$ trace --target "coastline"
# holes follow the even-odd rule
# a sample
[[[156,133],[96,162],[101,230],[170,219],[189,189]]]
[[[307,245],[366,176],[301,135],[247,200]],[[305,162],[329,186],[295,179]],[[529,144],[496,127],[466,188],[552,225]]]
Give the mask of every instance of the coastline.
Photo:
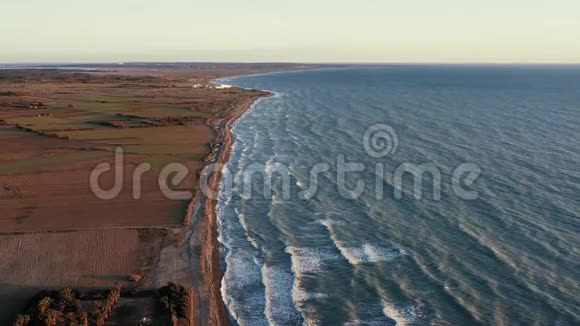
[[[187,212],[186,221],[191,220],[192,208],[198,205],[203,209],[203,217],[198,226],[201,233],[201,258],[200,262],[203,282],[207,296],[209,315],[207,319],[210,325],[230,325],[229,315],[221,294],[221,286],[222,272],[220,268],[220,245],[218,239],[218,224],[216,211],[218,199],[209,198],[200,194],[193,199]],[[230,157],[234,142],[232,126],[245,112],[251,108],[258,99],[273,96],[271,92],[261,90],[263,94],[243,101],[236,106],[233,116],[216,126],[217,137],[212,145],[213,150],[205,161],[205,167],[211,163],[222,165],[227,163]],[[213,192],[219,192],[222,174],[221,169],[212,172],[208,179],[207,187]],[[216,144],[221,144],[217,149]]]
[[[212,163],[224,163],[229,160],[233,138],[230,127],[259,99],[272,94],[268,92],[237,87],[217,91],[212,88],[191,89],[197,83],[207,84],[215,80],[264,73],[293,71],[309,65],[283,64],[201,64],[190,63],[162,65],[138,64],[107,70],[88,73],[63,71],[58,69],[0,70],[0,83],[5,91],[0,96],[2,137],[8,145],[2,159],[7,161],[0,174],[6,186],[0,194],[4,201],[1,238],[8,266],[0,276],[15,284],[0,291],[0,300],[12,303],[0,309],[0,322],[11,322],[16,314],[23,312],[31,298],[42,290],[67,288],[110,288],[114,281],[123,282],[129,288],[157,289],[173,281],[191,290],[189,324],[229,324],[230,317],[221,297],[221,258],[216,207],[217,200],[204,199],[198,183],[202,169]],[[165,197],[159,190],[158,173],[143,174],[143,186],[139,188],[147,200],[138,202],[131,195],[129,172],[121,192],[105,205],[87,184],[86,176],[99,164],[107,162],[113,166],[116,162],[110,154],[116,144],[135,146],[125,152],[126,158],[119,166],[130,171],[142,163],[153,161],[157,169],[167,162],[181,162],[193,172],[179,187],[194,191],[194,198],[176,201]],[[85,264],[86,251],[80,244],[89,244],[96,239],[104,245],[89,250],[103,264]],[[211,189],[218,192],[222,176],[218,172],[208,174]],[[72,252],[61,245],[68,241],[77,244]],[[66,94],[59,92],[63,85],[68,89]],[[19,160],[26,162],[26,170],[20,166]],[[106,173],[103,182],[112,181]]]

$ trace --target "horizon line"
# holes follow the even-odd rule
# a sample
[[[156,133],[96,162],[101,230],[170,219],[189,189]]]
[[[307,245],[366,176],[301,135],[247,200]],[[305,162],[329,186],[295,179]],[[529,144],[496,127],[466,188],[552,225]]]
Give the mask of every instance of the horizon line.
[[[477,61],[453,62],[438,61],[430,62],[378,62],[346,61],[342,62],[338,61],[314,62],[286,61],[196,61],[137,61],[59,61],[37,62],[0,62],[0,65],[44,65],[48,66],[65,65],[114,65],[151,64],[292,64],[315,65],[580,65],[580,62],[544,62],[540,61],[536,62],[519,62],[515,61],[511,62],[481,62]]]

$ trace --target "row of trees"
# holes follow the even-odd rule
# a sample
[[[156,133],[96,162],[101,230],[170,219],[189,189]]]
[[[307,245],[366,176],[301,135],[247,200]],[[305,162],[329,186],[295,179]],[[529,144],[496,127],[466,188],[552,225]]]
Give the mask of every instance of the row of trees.
[[[50,291],[41,293],[35,303],[24,313],[18,316],[15,322],[15,326],[58,326],[62,325],[75,326],[86,326],[90,325],[103,326],[120,300],[121,296],[122,284],[118,281],[111,290],[104,292],[87,293],[86,303],[96,299],[102,299],[95,304],[93,312],[87,313],[82,307],[83,293],[66,288],[59,291]],[[162,308],[171,318],[172,324],[176,325],[190,318],[190,293],[182,284],[171,282],[157,291]],[[149,292],[150,296],[155,292]],[[131,295],[129,291],[127,295]]]
[[[67,288],[56,292],[47,292],[40,296],[40,300],[25,313],[18,316],[15,322],[15,326],[58,326],[62,325],[75,326],[85,326],[92,325],[103,326],[110,315],[114,307],[120,299],[122,284],[118,281],[108,293],[105,299],[96,303],[94,312],[89,314],[84,310],[81,304],[81,293]]]
[[[42,296],[40,300],[24,314],[18,316],[16,320],[15,325],[19,326],[36,325],[54,326],[61,325],[70,325],[75,326],[88,325],[88,314],[82,308],[80,301],[80,293],[67,288],[56,292],[52,292]]]
[[[114,286],[103,301],[96,304],[95,309],[92,315],[92,318],[97,326],[104,326],[105,322],[109,317],[114,307],[118,302],[120,300],[122,284],[120,282],[116,282]]]

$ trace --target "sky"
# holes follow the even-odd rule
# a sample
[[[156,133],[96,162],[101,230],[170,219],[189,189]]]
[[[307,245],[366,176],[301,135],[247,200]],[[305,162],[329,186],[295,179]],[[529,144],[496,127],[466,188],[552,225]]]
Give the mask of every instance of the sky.
[[[141,61],[313,62],[425,63],[580,63],[580,0],[404,0],[290,0],[204,0],[0,0],[0,62],[116,62]]]

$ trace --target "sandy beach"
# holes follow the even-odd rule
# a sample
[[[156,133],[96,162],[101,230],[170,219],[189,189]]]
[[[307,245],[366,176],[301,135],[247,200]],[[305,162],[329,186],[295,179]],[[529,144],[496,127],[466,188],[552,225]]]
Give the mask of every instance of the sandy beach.
[[[220,257],[219,245],[218,240],[216,208],[217,200],[215,199],[203,198],[203,206],[205,218],[200,226],[202,234],[202,249],[201,270],[209,301],[209,323],[212,325],[225,325],[229,324],[228,313],[221,296],[221,284]],[[234,140],[231,131],[231,127],[242,114],[251,107],[256,98],[239,104],[233,116],[220,126],[218,139],[222,145],[220,150],[215,153],[216,157],[215,163],[224,164],[229,160],[231,150]],[[213,172],[209,179],[208,186],[212,191],[219,191],[221,176],[221,170]],[[268,96],[267,93],[262,96]]]

